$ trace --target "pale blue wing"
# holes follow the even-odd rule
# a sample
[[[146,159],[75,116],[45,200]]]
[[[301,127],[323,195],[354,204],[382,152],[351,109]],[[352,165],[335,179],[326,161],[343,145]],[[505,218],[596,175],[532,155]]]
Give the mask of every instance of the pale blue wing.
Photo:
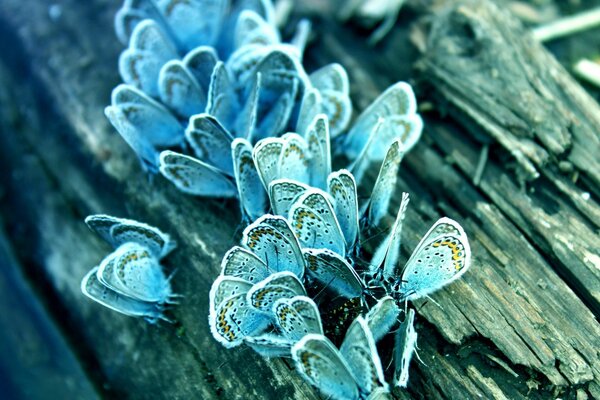
[[[225,275],[220,275],[214,282],[209,293],[209,310],[215,310],[226,300],[234,296],[247,293],[252,287],[251,283],[241,278]]]
[[[223,275],[239,278],[251,283],[257,282],[267,278],[272,272],[267,267],[267,266],[260,258],[250,251],[238,246],[235,246],[227,252],[223,258],[221,265]]]
[[[349,81],[347,73],[343,66],[336,63],[332,63],[320,68],[309,75],[309,80],[314,87],[320,91],[330,90],[339,92],[345,94],[349,94]]]
[[[168,24],[180,47],[183,52],[189,51],[201,45],[214,45],[218,38],[223,20],[228,7],[228,0],[155,0],[157,6]]]
[[[235,48],[241,48],[241,47],[253,44],[265,45],[265,46],[277,44],[280,42],[279,32],[276,27],[269,24],[258,14],[251,10],[243,10],[240,14],[235,29],[234,36]]]
[[[296,296],[306,296],[306,292],[302,283],[294,273],[287,271],[283,271],[274,274],[262,281],[254,285],[247,295],[248,302],[256,309],[268,314],[272,314],[274,304],[280,299],[285,298],[292,298]]]
[[[402,195],[401,203],[394,223],[389,233],[386,238],[377,248],[371,260],[370,266],[371,272],[381,272],[383,280],[388,281],[396,277],[396,271],[398,267],[400,252],[402,227],[409,201],[409,194],[404,192]]]
[[[290,219],[292,227],[301,244],[307,247],[328,249],[343,256],[346,254],[345,240],[327,194],[318,189],[311,189],[298,198],[296,202],[290,210]]]
[[[415,313],[414,309],[410,309],[405,317],[405,319],[401,324],[396,334],[395,339],[394,351],[393,355],[394,361],[394,373],[393,382],[396,387],[406,388],[408,382],[410,361],[416,349],[417,334],[414,328],[414,323]]]
[[[352,249],[356,243],[359,231],[358,200],[356,183],[352,174],[346,170],[340,170],[329,175],[327,180],[329,193],[333,199],[333,206],[335,214],[346,241],[346,245],[348,249]]]
[[[246,293],[238,293],[237,295],[227,298],[214,308],[210,308],[209,319],[209,324],[213,337],[226,348],[230,348],[238,346],[243,343],[244,337],[258,335],[264,332],[269,325],[271,320],[270,317],[250,306],[246,298]]]
[[[235,50],[235,36],[231,33],[235,31],[237,22],[241,13],[246,10],[251,11],[257,14],[271,26],[276,27],[274,7],[271,0],[238,0],[233,3],[222,27],[221,31],[221,35],[218,42],[218,47],[219,53],[229,55]]]
[[[278,174],[276,178],[280,179],[283,178],[294,180],[305,184],[309,183],[311,173],[310,168],[310,154],[307,142],[300,136],[294,133],[290,133],[282,136],[283,146],[279,158]]]
[[[202,92],[208,94],[212,73],[218,61],[218,56],[214,48],[206,46],[199,46],[188,53],[183,59],[184,64],[200,86]]]
[[[133,242],[127,242],[122,245],[113,253],[106,258],[100,266],[98,273],[99,280],[117,292],[135,299],[148,302],[167,303],[172,294],[169,282],[163,272],[158,260],[148,249],[141,245]]]
[[[236,138],[232,143],[231,148],[234,166],[234,173],[239,195],[241,209],[244,217],[251,221],[255,220],[266,212],[268,208],[268,203],[267,194],[262,184],[252,156],[252,148],[249,142],[240,138]]]
[[[85,223],[105,240],[115,248],[127,242],[139,243],[147,248],[158,258],[164,257],[176,247],[176,243],[172,240],[170,236],[159,229],[144,223],[129,219],[119,218],[102,214],[88,216],[85,220]]]
[[[125,83],[130,84],[142,90],[149,95],[153,97],[159,97],[158,80],[160,71],[164,64],[170,60],[178,58],[177,50],[164,31],[157,22],[150,20],[145,20],[136,25],[131,38],[129,47],[122,52],[119,59],[119,71],[122,78]]]
[[[245,344],[263,357],[269,358],[291,357],[291,349],[294,343],[295,342],[278,334],[270,333],[265,333],[257,336],[249,336],[243,339]]]
[[[296,125],[296,132],[306,137],[309,127],[313,122],[316,116],[322,112],[322,101],[320,92],[315,89],[307,89],[304,94],[301,104]]]
[[[383,370],[374,339],[366,321],[363,317],[359,316],[353,321],[348,330],[340,348],[340,352],[350,368],[350,370],[356,381],[361,393],[367,396],[379,387],[387,388],[387,384],[384,377]]]
[[[273,306],[273,311],[277,327],[281,330],[286,338],[295,342],[301,339],[306,335],[312,333],[319,334],[323,334],[323,330],[319,310],[313,300],[305,296],[296,296],[292,298],[283,298],[276,301]]]
[[[162,308],[157,304],[138,300],[120,294],[102,284],[97,278],[97,273],[98,267],[95,267],[84,277],[81,283],[81,289],[83,294],[106,307],[125,315],[137,317],[144,317],[150,321],[154,321],[158,319],[165,319],[163,313]]]
[[[216,117],[223,126],[229,130],[233,127],[238,114],[240,107],[234,87],[227,70],[224,64],[219,61],[216,65],[211,76],[211,81],[208,94],[208,103],[206,108],[206,112]]]
[[[323,190],[327,190],[327,179],[331,171],[331,149],[329,131],[327,117],[323,114],[318,114],[309,125],[306,134],[306,140],[310,154],[310,182],[312,186]]]
[[[287,217],[290,209],[295,200],[310,187],[307,185],[287,179],[278,179],[272,181],[269,185],[269,197],[271,206],[274,213],[281,216]]]
[[[387,119],[396,116],[416,114],[416,99],[413,91],[410,85],[404,82],[398,82],[390,87],[383,93],[368,107],[363,112],[358,118],[344,139],[345,143],[344,150],[345,154],[351,159],[355,159],[363,150],[368,140],[367,132],[371,132],[377,121],[381,118]],[[382,145],[384,149],[389,145],[389,142],[380,145],[376,142],[368,157],[372,157],[376,155],[381,158],[372,158],[373,161],[381,160],[385,153],[377,151]],[[385,138],[388,133],[387,131],[388,127],[384,127],[380,132]]]
[[[365,287],[361,279],[352,266],[345,261],[341,256],[327,249],[304,249],[303,252],[306,262],[306,267],[307,273],[324,287],[338,294],[347,298],[355,298],[363,295]]]
[[[231,153],[233,138],[231,134],[226,130],[214,116],[204,113],[195,115],[190,118],[188,126],[185,132],[186,138],[188,142],[191,146],[197,158],[218,169],[230,176],[234,175],[233,165]]]
[[[254,82],[254,86],[248,97],[246,99],[243,108],[236,118],[235,127],[235,136],[246,139],[252,144],[255,140],[255,130],[257,114],[259,94],[261,85],[261,74],[257,74],[256,78]]]
[[[163,151],[160,155],[160,172],[180,190],[189,194],[201,196],[228,198],[237,196],[237,189],[232,180],[221,171],[214,167],[192,157],[170,151]]]
[[[330,90],[321,90],[322,108],[322,112],[327,115],[332,139],[338,136],[345,131],[348,126],[352,116],[352,104],[349,95],[341,92]]]
[[[112,91],[112,105],[105,109],[105,114],[113,126],[136,153],[144,166],[155,169],[158,163],[158,153],[157,148],[174,146],[181,143],[184,131],[182,126],[172,114],[162,105],[134,87],[127,85],[119,85]]]
[[[301,277],[304,272],[304,259],[300,250],[297,239],[292,240],[284,233],[272,225],[274,219],[279,219],[285,222],[285,218],[269,215],[265,215],[257,220],[243,231],[242,244],[260,258],[266,264],[269,271],[273,273],[284,271],[290,271]]]
[[[260,178],[265,189],[268,189],[270,182],[280,177],[279,168],[279,161],[283,146],[283,141],[279,138],[268,138],[260,140],[254,147],[253,152],[253,158]]]
[[[400,312],[400,310],[395,299],[389,296],[385,296],[379,300],[373,308],[370,309],[365,318],[373,336],[374,341],[377,342],[389,333],[392,327],[397,323]]]
[[[192,74],[187,68],[183,62],[178,60],[171,60],[164,65],[160,72],[158,82],[158,90],[161,101],[182,118],[187,119],[193,115],[204,111],[207,103],[207,92],[204,92]]]
[[[250,85],[252,79],[254,79],[256,67],[260,61],[273,50],[269,47],[264,46],[257,44],[253,44],[242,47],[236,50],[226,61],[226,69],[230,72],[232,79],[236,86],[236,90],[245,91],[246,87]]]
[[[140,22],[147,19],[158,21],[162,24],[164,24],[162,17],[153,0],[125,0],[122,6],[117,12],[115,18],[115,30],[118,38],[124,45],[128,44],[133,31]]]
[[[256,130],[261,137],[268,136],[277,136],[282,133],[288,124],[295,101],[296,95],[299,89],[299,69],[302,68],[294,58],[282,50],[271,50],[271,52],[262,59],[256,67],[253,76],[259,73],[261,74],[261,82],[258,101]],[[249,91],[251,82],[245,84]]]
[[[381,117],[370,131],[362,133],[367,137],[366,144],[358,156],[354,160],[349,168],[349,169],[353,174],[357,182],[360,183],[365,174],[369,169],[374,161],[369,158],[369,151],[376,141],[377,134],[384,124],[385,120]],[[345,144],[339,147],[345,150]]]
[[[411,115],[392,116],[386,118],[382,126],[377,132],[374,142],[369,148],[367,153],[370,160],[377,161],[382,160],[390,145],[396,140],[400,140],[404,149],[404,152],[408,152],[417,142],[421,136],[423,126],[423,122],[421,118],[418,114],[409,114]]]
[[[393,196],[396,189],[400,164],[403,158],[404,154],[402,146],[398,139],[389,148],[385,158],[381,165],[379,173],[374,185],[368,207],[367,216],[367,223],[369,227],[382,230],[382,220],[388,213],[388,209],[390,201]]]
[[[310,334],[305,336],[297,343],[292,347],[292,357],[297,369],[303,378],[319,389],[328,399],[339,400],[359,400],[359,390],[348,365],[344,360],[338,350],[325,336],[316,334]]]
[[[460,224],[448,218],[442,218],[435,223],[425,235],[407,262],[402,271],[402,276],[390,288],[402,299],[414,300],[432,293],[462,276],[470,266],[471,252],[467,236]],[[453,233],[444,233],[449,231]]]

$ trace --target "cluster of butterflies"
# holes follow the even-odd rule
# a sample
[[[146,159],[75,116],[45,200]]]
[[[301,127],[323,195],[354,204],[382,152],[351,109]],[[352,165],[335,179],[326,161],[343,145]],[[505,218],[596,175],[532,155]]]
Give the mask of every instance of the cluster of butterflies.
[[[209,322],[214,338],[228,348],[246,344],[264,357],[291,357],[301,375],[331,399],[389,399],[389,391],[376,345],[395,327],[393,386],[406,388],[410,360],[415,350],[417,336],[414,326],[414,309],[407,309],[406,302],[427,296],[461,276],[469,268],[471,255],[468,240],[461,226],[449,218],[439,219],[424,236],[403,268],[399,268],[401,230],[409,199],[405,192],[392,228],[386,226],[384,218],[396,184],[398,168],[403,154],[400,141],[395,141],[388,150],[369,201],[360,206],[354,176],[347,169],[329,173],[324,190],[280,175],[283,164],[279,164],[279,173],[261,174],[260,178],[268,190],[272,213],[259,218],[244,230],[241,245],[233,247],[223,258],[221,273],[211,288]],[[375,232],[384,237],[375,244],[370,262],[362,260],[364,240]],[[334,343],[342,341],[339,349]]]
[[[277,139],[292,135],[294,141],[302,142],[303,161],[312,164],[325,162],[320,157],[321,152],[331,153],[329,141],[334,145],[333,153],[353,161],[352,171],[359,182],[370,162],[381,162],[389,145],[400,138],[407,152],[420,138],[423,123],[417,112],[415,97],[411,86],[401,81],[390,87],[359,116],[351,127],[352,105],[349,95],[348,75],[340,64],[330,64],[310,74],[303,69],[302,56],[310,28],[306,20],[299,23],[296,37],[289,43],[282,43],[274,21],[271,0],[188,0],[126,0],[116,17],[116,30],[119,38],[129,46],[120,55],[119,70],[124,82],[112,92],[112,104],[104,111],[112,124],[137,154],[144,167],[151,171],[158,171],[182,191],[193,195],[223,198],[239,197],[243,200],[246,193],[254,193],[257,173],[254,163],[248,163],[250,153],[257,152],[262,140]],[[247,221],[267,212],[259,198],[253,205],[241,204]],[[311,132],[316,126],[327,131],[327,137],[317,138],[328,142],[326,150],[312,144]],[[266,199],[265,194],[258,192],[256,196]],[[296,156],[292,148],[286,155]]]
[[[121,55],[118,68],[125,83],[115,88],[106,115],[149,171],[158,171],[179,189],[192,195],[239,199],[244,222],[249,223],[243,233],[241,246],[235,246],[223,257],[221,273],[210,290],[209,324],[214,338],[228,348],[245,344],[266,357],[291,357],[302,376],[332,399],[382,399],[391,398],[382,363],[393,359],[393,387],[407,386],[409,364],[416,347],[415,313],[406,302],[426,296],[461,276],[471,264],[468,240],[460,224],[445,217],[436,222],[426,234],[402,269],[399,265],[402,225],[409,199],[405,192],[391,228],[385,218],[397,184],[399,167],[404,154],[417,143],[423,127],[411,86],[401,81],[390,87],[350,125],[352,113],[347,72],[338,64],[330,64],[308,75],[302,65],[302,56],[310,26],[303,20],[290,44],[281,42],[270,0],[126,0],[116,18],[116,34],[128,46]],[[82,292],[94,300],[125,315],[144,317],[149,321],[166,320],[165,308],[177,301],[159,261],[176,246],[161,230],[139,222],[102,215],[88,217],[85,222],[116,249],[82,279]],[[359,205],[357,188],[366,172],[375,164],[382,164],[368,201]],[[379,355],[377,345],[394,331],[394,352]],[[332,170],[332,155],[351,161],[348,169]]]
[[[152,323],[160,319],[171,322],[164,314],[165,308],[171,304],[175,304],[178,296],[171,291],[170,278],[165,276],[160,261],[176,247],[175,242],[166,234],[154,227],[133,220],[118,218],[106,215],[91,215],[86,218],[85,223],[102,238],[116,249],[104,258],[101,263],[86,274],[81,283],[81,289],[84,294],[93,300],[109,308],[129,316],[142,317]]]

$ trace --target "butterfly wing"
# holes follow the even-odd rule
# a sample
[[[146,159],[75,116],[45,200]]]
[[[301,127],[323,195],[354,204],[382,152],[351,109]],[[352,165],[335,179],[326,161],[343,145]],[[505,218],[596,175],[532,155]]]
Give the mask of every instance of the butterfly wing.
[[[159,97],[158,82],[160,71],[164,64],[171,60],[177,59],[178,55],[176,47],[159,23],[153,20],[148,19],[139,22],[133,31],[129,45],[129,47],[122,52],[119,58],[119,72],[124,82],[142,90],[150,96],[155,97]]]
[[[269,197],[271,206],[275,214],[283,216],[287,216],[291,207],[296,199],[310,187],[307,185],[287,179],[275,179],[269,185]]]
[[[282,298],[276,301],[272,308],[275,315],[275,320],[277,325],[285,337],[294,342],[299,340],[306,335],[310,333],[323,334],[323,330],[319,310],[313,300],[305,296],[296,296],[292,298]]]
[[[308,144],[308,149],[310,153],[310,182],[313,187],[325,190],[327,187],[327,178],[331,172],[331,153],[329,131],[327,117],[323,114],[318,114],[309,125],[306,134],[306,140]]]
[[[310,154],[308,145],[302,137],[296,134],[287,134],[282,137],[283,142],[283,146],[279,157],[278,178],[285,178],[307,184],[309,183],[311,172],[310,167]]]
[[[134,242],[127,242],[119,247],[110,258],[115,257],[108,263],[102,263],[98,273],[103,283],[111,283],[107,286],[120,293],[139,300],[149,302],[164,303],[168,302],[171,291],[169,283],[162,270],[162,268],[158,261],[147,248]],[[105,267],[109,265],[109,270]]]
[[[329,175],[327,180],[329,192],[333,199],[333,205],[336,217],[339,223],[345,239],[347,248],[352,249],[357,241],[359,229],[358,206],[357,187],[353,176],[348,170],[340,170]]]
[[[384,377],[380,359],[377,350],[372,334],[365,319],[359,315],[350,326],[340,348],[340,352],[346,361],[362,393],[369,394],[379,387],[387,387]]]
[[[365,288],[362,281],[354,269],[339,255],[327,249],[304,249],[303,251],[305,258],[307,271],[311,277],[315,279],[325,287],[347,298],[354,298],[362,295]]]
[[[192,147],[197,158],[219,169],[232,177],[234,174],[231,150],[232,148],[233,137],[219,122],[214,116],[205,113],[201,113],[191,117],[185,133],[187,141]]]
[[[342,357],[340,353],[330,341],[322,335],[310,334],[305,336],[297,343],[292,347],[292,357],[297,369],[304,378],[306,380],[319,389],[326,396],[331,399],[346,400],[350,399],[355,400],[359,399],[359,390],[347,364]]]
[[[265,189],[268,190],[270,182],[278,178],[279,176],[279,161],[281,153],[283,149],[283,141],[279,138],[267,138],[259,141],[255,146],[253,152],[253,158],[260,178]]]
[[[467,237],[462,227],[457,222],[447,218],[442,218],[433,225],[423,238],[407,262],[402,272],[402,276],[391,289],[405,299],[412,300],[428,295],[462,276],[470,266],[471,251]]]
[[[297,296],[307,296],[303,285],[296,275],[288,271],[284,271],[273,274],[264,280],[254,285],[247,295],[248,302],[252,307],[265,313],[271,314],[276,301],[283,298],[291,298]]]
[[[201,196],[227,198],[236,197],[237,193],[237,189],[234,183],[220,170],[206,163],[189,156],[167,150],[160,153],[160,165],[159,169],[162,175],[169,180],[180,190],[189,194]]]
[[[275,333],[266,333],[256,336],[249,336],[244,338],[244,343],[247,345],[264,358],[270,358],[291,357],[291,349],[294,343],[294,342],[287,338]]]
[[[224,300],[214,309],[210,308],[209,321],[209,325],[214,338],[226,348],[230,348],[238,346],[243,343],[244,338],[257,335],[264,332],[270,323],[270,318],[263,313],[259,312],[254,308],[250,306],[246,298],[247,293],[239,293]]]
[[[391,296],[385,296],[379,300],[376,304],[367,314],[365,318],[369,328],[373,336],[374,341],[377,342],[387,335],[392,327],[396,324],[400,311],[396,301]]]
[[[394,379],[393,377],[394,386],[405,388],[408,382],[410,362],[416,348],[417,334],[414,328],[414,322],[415,314],[414,309],[410,309],[405,319],[401,324],[396,334],[394,350],[393,356],[394,360]]]
[[[387,120],[391,117],[399,115],[411,115],[416,113],[416,99],[413,91],[410,85],[404,82],[398,82],[390,87],[383,93],[368,107],[363,112],[357,119],[352,128],[345,138],[345,152],[348,157],[352,159],[356,158],[366,146],[368,138],[363,132],[370,132],[380,118]],[[369,154],[369,158],[374,161],[378,161],[382,160],[385,154],[385,149],[387,149],[394,137],[390,140],[382,141],[379,139],[387,138],[390,128],[389,126],[385,126],[378,131],[381,136],[374,142]]]
[[[391,199],[394,194],[397,184],[399,167],[404,154],[400,141],[395,141],[389,148],[381,167],[373,189],[369,203],[367,217],[367,223],[370,228],[375,228],[379,230],[383,229],[382,224],[382,220],[388,213],[389,204]]]
[[[82,293],[89,298],[113,310],[128,316],[143,317],[152,321],[158,319],[164,319],[161,307],[155,303],[151,303],[138,300],[123,295],[109,288],[101,283],[97,278],[97,273],[98,267],[94,267],[83,279],[81,285]]]
[[[236,138],[231,145],[231,149],[234,166],[234,173],[240,200],[242,212],[246,219],[253,221],[265,213],[268,207],[267,199],[267,195],[264,188],[252,157],[252,148],[249,142],[244,139]]]
[[[223,275],[239,278],[251,283],[260,281],[268,277],[269,271],[265,263],[253,253],[239,246],[235,246],[226,253],[221,263]]]
[[[390,280],[396,276],[396,270],[400,254],[401,238],[402,227],[409,201],[409,197],[408,193],[403,192],[400,206],[395,220],[390,232],[384,241],[379,245],[374,254],[371,261],[371,273],[376,276],[380,280]]]
[[[135,242],[149,249],[155,257],[162,258],[175,248],[176,244],[169,235],[157,228],[144,223],[129,219],[119,218],[103,214],[89,215],[85,220],[86,224],[106,241],[116,248],[127,242]]]
[[[185,53],[201,45],[214,45],[220,33],[221,27],[229,2],[225,0],[188,0],[184,1],[176,0],[155,0],[157,6],[169,26],[181,49]]]
[[[276,220],[288,225],[284,218],[270,215],[265,215],[257,220],[245,229],[242,238],[242,244],[260,258],[267,266],[268,270],[272,273],[284,271],[291,271],[297,276],[302,277],[304,272],[304,260],[297,239],[288,233],[278,224],[275,228],[272,223]]]
[[[158,79],[158,91],[161,101],[182,118],[187,119],[192,116],[205,110],[207,101],[207,92],[203,91],[199,84],[183,62],[178,60],[171,60],[161,68]]]
[[[345,255],[346,251],[344,237],[330,202],[326,193],[317,189],[311,189],[299,197],[290,210],[290,218],[292,227],[299,240],[304,246],[314,248],[322,248],[329,249],[341,255]]]

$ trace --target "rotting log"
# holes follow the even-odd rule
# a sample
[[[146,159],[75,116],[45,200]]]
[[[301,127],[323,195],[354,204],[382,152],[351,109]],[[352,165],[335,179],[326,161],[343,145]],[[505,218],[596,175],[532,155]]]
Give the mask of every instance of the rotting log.
[[[57,322],[88,376],[102,396],[140,398],[317,398],[316,394],[284,361],[266,362],[247,349],[225,350],[212,339],[207,325],[208,289],[218,272],[220,257],[240,234],[235,203],[184,196],[158,176],[149,181],[140,170],[131,151],[110,127],[102,114],[112,87],[117,84],[116,61],[121,46],[112,34],[112,18],[119,2],[103,0],[58,2],[61,12],[50,19],[47,3],[31,0],[6,0],[0,6],[3,33],[14,45],[12,51],[3,55],[0,81],[5,89],[0,100],[0,146],[3,196],[0,205],[13,251],[26,278],[33,282],[51,317]],[[409,390],[400,398],[539,398],[600,396],[600,378],[597,271],[584,254],[598,257],[597,212],[594,170],[580,170],[581,179],[575,183],[557,167],[565,159],[579,171],[571,146],[554,146],[581,132],[558,133],[554,141],[530,140],[527,130],[528,112],[502,111],[520,116],[519,124],[502,125],[496,117],[486,124],[486,109],[474,108],[483,116],[476,117],[464,107],[481,105],[474,93],[453,94],[454,86],[442,79],[458,75],[460,68],[440,77],[434,74],[437,41],[461,39],[457,28],[449,38],[435,34],[464,14],[462,3],[432,15],[431,29],[421,32],[428,40],[417,77],[434,83],[434,91],[421,90],[421,102],[430,102],[438,108],[453,106],[445,120],[434,113],[425,113],[426,129],[423,141],[404,159],[400,189],[410,192],[412,198],[404,229],[403,254],[408,255],[429,225],[443,214],[462,222],[472,243],[475,262],[463,279],[433,296],[434,301],[418,305],[419,354],[424,363],[413,362]],[[180,247],[165,260],[168,270],[178,269],[173,288],[187,297],[171,312],[178,325],[148,326],[144,321],[123,317],[88,301],[79,292],[80,278],[110,250],[81,223],[86,214],[102,212],[144,220],[174,235]],[[361,109],[391,82],[406,79],[417,53],[407,48],[409,29],[399,28],[382,44],[386,51],[372,50],[350,30],[324,18],[315,22],[317,40],[306,51],[310,71],[328,62],[341,62],[350,72],[354,104]],[[467,21],[478,26],[472,47],[483,51],[492,63],[494,54],[487,47],[498,42],[522,58],[533,52],[525,44],[546,55],[535,68],[553,68],[537,78],[558,91],[568,81],[572,98],[562,107],[571,113],[549,113],[553,118],[588,117],[580,126],[589,127],[593,120],[581,107],[596,106],[539,45],[532,43],[510,15],[485,2],[469,8]],[[534,182],[522,182],[509,161],[515,150],[502,147],[507,140],[536,146],[548,156],[543,161],[525,159],[540,175]],[[484,137],[493,150],[479,186],[471,184]],[[522,80],[503,79],[503,94],[525,89]],[[457,64],[476,74],[479,52]],[[500,24],[508,23],[515,38],[493,41],[485,38],[506,34]],[[584,192],[593,193],[589,202],[577,198]]]

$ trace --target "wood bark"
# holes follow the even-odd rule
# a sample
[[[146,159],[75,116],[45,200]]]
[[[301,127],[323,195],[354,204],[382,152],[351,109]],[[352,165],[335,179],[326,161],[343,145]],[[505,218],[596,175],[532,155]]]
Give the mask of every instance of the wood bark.
[[[542,46],[532,41],[515,18],[489,1],[459,1],[407,9],[390,37],[374,50],[350,27],[341,27],[327,17],[314,15],[316,38],[305,54],[309,71],[330,62],[339,62],[349,70],[354,104],[359,111],[392,82],[414,78],[419,84],[420,103],[435,111],[422,110],[426,125],[423,141],[404,159],[399,189],[412,194],[404,230],[403,255],[408,256],[430,224],[444,214],[462,223],[470,238],[475,263],[463,278],[417,306],[420,362],[413,361],[409,389],[398,398],[600,398],[600,270],[599,239],[599,107]],[[240,237],[239,215],[236,202],[194,198],[182,194],[158,175],[151,180],[141,171],[132,152],[102,116],[112,88],[118,83],[117,58],[122,47],[113,34],[112,19],[121,2],[104,0],[47,2],[31,0],[5,0],[0,5],[2,42],[11,44],[0,59],[0,210],[13,267],[19,270],[64,338],[63,352],[74,355],[73,368],[56,374],[67,377],[85,375],[87,382],[81,389],[102,397],[235,399],[266,398],[320,398],[284,360],[265,361],[247,349],[225,350],[212,339],[207,325],[209,287],[219,271],[220,257]],[[173,289],[186,297],[170,314],[178,324],[151,326],[142,321],[121,316],[83,298],[78,287],[82,276],[111,250],[83,224],[84,216],[94,213],[106,213],[146,221],[175,236],[179,247],[164,261],[169,271],[176,270]],[[479,185],[471,183],[483,145],[492,149]],[[417,43],[420,53],[410,46],[409,36]]]

